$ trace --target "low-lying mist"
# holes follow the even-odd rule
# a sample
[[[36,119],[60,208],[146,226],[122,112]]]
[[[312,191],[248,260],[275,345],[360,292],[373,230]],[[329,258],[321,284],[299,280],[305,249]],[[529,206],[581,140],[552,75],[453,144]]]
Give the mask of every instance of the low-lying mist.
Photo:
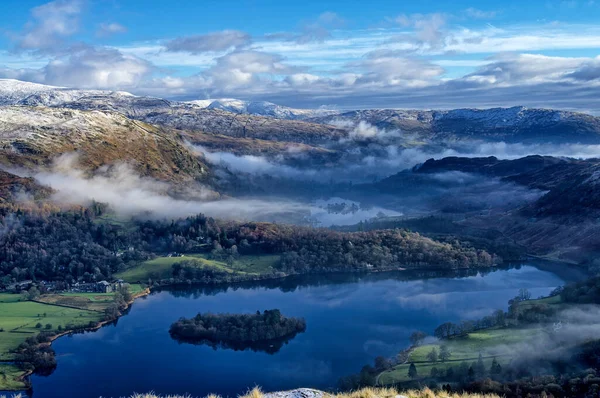
[[[535,363],[541,361],[568,361],[573,348],[597,339],[600,334],[600,306],[593,304],[579,305],[560,311],[556,317],[557,321],[551,324],[543,325],[543,329],[525,341],[512,344],[501,345],[494,347],[494,355],[504,355],[512,357],[515,365],[522,363]]]
[[[57,203],[70,205],[77,204],[88,204],[93,201],[107,203],[120,217],[143,216],[154,218],[179,218],[201,213],[214,217],[230,219],[274,221],[283,218],[302,218],[309,214],[309,208],[296,202],[280,200],[241,200],[230,198],[210,201],[212,190],[197,184],[193,189],[193,196],[198,200],[186,200],[167,195],[172,187],[167,183],[139,175],[125,162],[101,168],[90,174],[82,170],[77,163],[77,155],[71,153],[62,155],[55,160],[51,170],[35,172],[32,176],[40,183],[56,190],[51,199]]]
[[[357,222],[379,216],[398,215],[399,213],[376,207],[360,208],[356,202],[353,207],[347,202],[349,211],[339,211],[327,206],[328,202],[305,202],[266,195],[262,197],[244,198],[228,198],[215,199],[213,190],[199,184],[188,184],[183,191],[186,195],[172,195],[183,190],[166,182],[139,175],[129,164],[121,163],[102,167],[91,173],[83,170],[78,163],[77,153],[67,153],[56,158],[49,170],[30,172],[21,170],[13,172],[35,178],[38,183],[51,187],[55,191],[49,199],[60,205],[88,205],[94,201],[107,204],[120,218],[141,217],[159,219],[168,219],[181,218],[201,213],[215,218],[251,221],[260,221],[283,222],[306,225],[324,226],[353,224]],[[345,199],[339,199],[340,204]]]
[[[383,130],[364,121],[354,124],[340,121],[340,126],[348,129],[348,136],[337,141],[332,141],[316,146],[337,154],[336,160],[324,163],[322,157],[315,157],[291,143],[287,151],[268,156],[253,153],[240,155],[225,151],[212,151],[199,145],[188,144],[198,154],[205,157],[208,162],[218,167],[226,168],[232,172],[320,182],[343,182],[362,183],[374,181],[413,167],[431,158],[439,159],[450,156],[465,157],[485,157],[492,156],[502,159],[515,159],[531,155],[538,155],[584,159],[599,157],[600,145],[535,143],[535,144],[496,142],[477,140],[460,140],[428,139],[396,130]]]

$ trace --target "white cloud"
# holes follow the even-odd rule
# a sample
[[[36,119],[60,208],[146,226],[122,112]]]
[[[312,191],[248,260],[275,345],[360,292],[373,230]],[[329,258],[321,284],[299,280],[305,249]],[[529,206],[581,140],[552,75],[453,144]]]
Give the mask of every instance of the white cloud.
[[[447,16],[440,13],[434,13],[425,15],[421,14],[405,15],[401,15],[396,18],[395,21],[404,27],[410,27],[414,29],[414,37],[418,43],[431,49],[435,49],[439,48],[443,45],[448,33],[446,29]],[[400,39],[409,39],[405,36],[401,36]]]
[[[357,79],[357,83],[372,83],[389,86],[403,85],[408,86],[417,86],[426,85],[428,81],[442,75],[444,71],[442,67],[430,63],[426,61],[414,58],[398,57],[386,52],[375,52],[368,55],[366,59],[356,63],[352,64],[363,71],[362,75]]]
[[[23,50],[49,50],[55,48],[61,44],[64,39],[76,33],[78,28],[80,14],[82,11],[82,0],[56,0],[31,9],[31,19],[26,25],[23,32],[15,37],[17,48]]]
[[[215,91],[225,91],[235,89],[241,87],[246,87],[250,89],[257,89],[265,83],[268,86],[273,80],[260,79],[266,75],[283,75],[293,73],[297,70],[284,63],[281,56],[257,51],[237,51],[225,55],[216,59],[216,64],[205,72],[204,76],[210,78],[212,83],[212,89]]]
[[[337,14],[333,12],[324,12],[318,16],[315,20],[307,22],[302,26],[302,32],[299,34],[292,37],[298,43],[306,43],[314,41],[318,42],[322,42],[326,39],[331,38],[331,29],[338,28],[345,24],[345,20]]]
[[[214,32],[206,34],[182,37],[174,39],[164,44],[167,51],[176,52],[187,52],[193,54],[199,54],[207,52],[215,52],[244,47],[248,45],[252,42],[251,36],[247,33],[235,30],[226,30],[218,32]]]
[[[465,12],[466,16],[471,18],[480,19],[491,19],[495,17],[497,13],[496,11],[484,11],[476,8],[470,7],[465,10]]]
[[[152,66],[147,62],[138,58],[122,54],[116,50],[104,48],[88,48],[75,52],[67,57],[53,60],[45,68],[45,83],[86,88],[125,88],[137,86],[139,82],[151,72]]]
[[[84,44],[73,45],[72,38],[77,32],[85,0],[57,0],[32,9],[30,20],[19,35],[13,36],[18,53],[0,52],[0,76],[71,87],[123,89],[136,93],[180,98],[233,97],[268,100],[301,107],[314,107],[325,103],[348,107],[374,106],[436,108],[525,104],[529,106],[596,107],[600,82],[600,64],[596,49],[600,47],[600,28],[593,26],[558,24],[544,24],[497,27],[464,27],[457,24],[474,19],[493,18],[497,12],[469,8],[454,16],[440,13],[401,15],[394,19],[393,26],[356,30],[344,29],[345,21],[334,12],[326,12],[311,20],[304,21],[290,31],[254,37],[238,30],[227,30],[166,40],[130,44],[119,48],[95,47]],[[115,22],[106,22],[98,26],[97,37],[103,37],[126,31],[125,27]],[[585,57],[549,56],[539,53],[564,49],[590,49]]]
[[[121,89],[136,87],[152,73],[153,66],[146,61],[130,55],[123,54],[117,50],[106,48],[83,47],[73,50],[70,54],[52,59],[46,66],[39,69],[28,69],[24,68],[18,69],[0,68],[0,77],[11,78],[67,87],[88,88]]]
[[[96,35],[99,37],[107,37],[115,34],[127,32],[127,28],[124,26],[120,24],[113,22],[111,23],[104,23],[100,24],[97,30]]]

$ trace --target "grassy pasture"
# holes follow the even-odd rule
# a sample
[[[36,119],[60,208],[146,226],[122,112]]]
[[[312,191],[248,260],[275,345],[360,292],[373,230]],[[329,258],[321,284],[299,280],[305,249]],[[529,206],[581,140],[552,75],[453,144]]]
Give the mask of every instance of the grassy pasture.
[[[464,360],[470,367],[472,362],[477,361],[480,353],[483,357],[484,364],[488,370],[494,357],[503,366],[508,364],[513,359],[502,349],[506,346],[535,340],[542,334],[549,332],[544,328],[539,326],[491,328],[470,333],[466,336],[452,338],[439,343],[420,346],[412,350],[408,361],[380,374],[378,384],[383,385],[409,381],[408,370],[410,362],[415,363],[420,378],[428,377],[433,367],[443,371],[452,366],[456,369]],[[557,308],[567,305],[562,302],[560,296],[554,296],[538,299],[524,301],[518,304],[516,311],[521,311],[533,306],[546,305]],[[439,351],[442,344],[447,346],[451,353],[451,358],[445,362],[438,361],[434,363],[427,359],[427,355],[434,347]]]
[[[464,337],[450,339],[442,343],[447,346],[451,353],[450,359],[445,362],[438,361],[432,362],[427,359],[427,354],[435,347],[439,352],[441,344],[429,344],[418,347],[413,350],[407,363],[396,366],[392,369],[384,372],[379,376],[379,383],[383,385],[409,381],[408,372],[409,365],[412,361],[417,368],[419,378],[428,378],[433,367],[443,371],[450,367],[456,368],[464,361],[470,366],[472,362],[476,362],[481,352],[486,369],[490,367],[494,357],[503,366],[509,364],[511,359],[502,348],[508,345],[535,339],[539,333],[546,333],[543,329],[536,327],[530,328],[513,328],[489,329],[471,333]]]
[[[114,293],[68,293],[43,295],[36,301],[28,301],[23,299],[20,294],[0,293],[0,361],[11,361],[14,357],[12,352],[29,337],[35,336],[42,331],[48,331],[57,332],[59,326],[63,329],[74,327],[87,326],[92,322],[96,323],[104,319],[104,311],[113,301]],[[21,389],[26,386],[22,383],[14,379],[24,373],[13,365],[0,363],[0,390],[10,390]],[[144,289],[139,285],[130,285],[130,291],[134,294],[138,294]],[[51,325],[48,329],[45,325]],[[43,325],[38,328],[38,324]]]
[[[213,267],[219,270],[231,273],[235,272],[253,274],[260,274],[270,272],[279,260],[280,256],[276,255],[244,255],[235,260],[231,266],[223,261],[208,259],[206,255],[202,254],[192,254],[188,255],[175,257],[160,257],[147,261],[121,272],[114,276],[128,282],[142,282],[151,279],[167,279],[172,277],[172,268],[173,264],[185,261],[195,261],[199,265],[207,267]]]

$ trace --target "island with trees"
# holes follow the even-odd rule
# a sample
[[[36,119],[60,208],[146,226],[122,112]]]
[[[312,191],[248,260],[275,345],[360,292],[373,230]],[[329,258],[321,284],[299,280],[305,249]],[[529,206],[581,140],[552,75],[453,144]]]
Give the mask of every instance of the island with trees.
[[[197,344],[206,344],[211,346],[241,350],[249,349],[271,353],[277,352],[280,348],[297,334],[305,331],[307,322],[302,318],[286,317],[277,309],[273,309],[262,312],[258,311],[254,314],[199,314],[191,319],[181,318],[171,325],[169,332],[171,336],[181,342]]]

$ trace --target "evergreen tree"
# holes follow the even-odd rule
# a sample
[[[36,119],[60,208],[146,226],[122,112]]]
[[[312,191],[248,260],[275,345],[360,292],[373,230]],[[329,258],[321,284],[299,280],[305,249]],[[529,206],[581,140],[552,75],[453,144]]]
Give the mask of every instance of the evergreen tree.
[[[501,374],[502,370],[502,368],[500,364],[498,362],[496,358],[494,358],[491,365],[490,372],[491,375],[497,375]]]
[[[478,377],[482,377],[485,376],[486,370],[485,371],[485,366],[483,360],[482,354],[480,352],[479,355],[477,363],[475,369],[476,374]]]
[[[413,379],[419,376],[418,375],[417,369],[414,363],[411,362],[411,363],[408,370],[408,376],[412,379]]]

